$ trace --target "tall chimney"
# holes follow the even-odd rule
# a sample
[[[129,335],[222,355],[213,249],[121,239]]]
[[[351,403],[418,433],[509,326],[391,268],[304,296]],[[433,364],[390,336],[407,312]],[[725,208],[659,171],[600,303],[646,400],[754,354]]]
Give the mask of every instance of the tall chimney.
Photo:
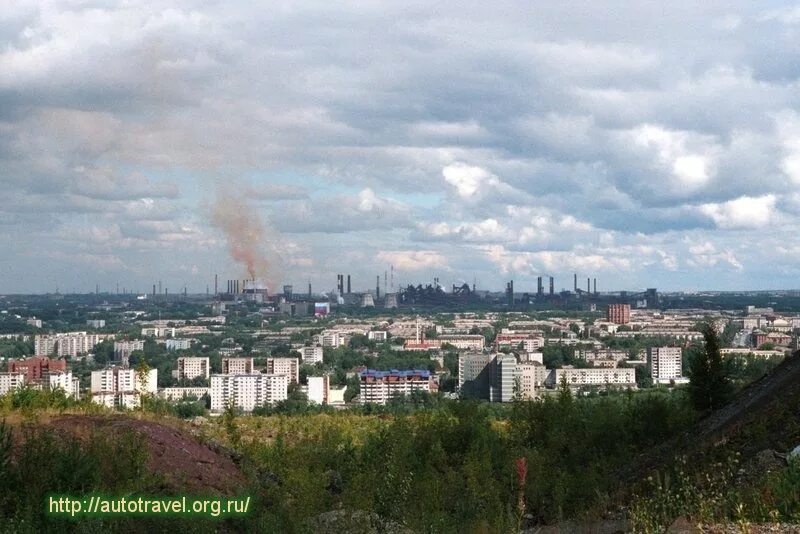
[[[576,293],[578,289],[577,274],[576,272],[574,275],[574,290]]]
[[[591,278],[587,277],[587,293],[591,293],[591,288],[590,279]]]
[[[597,294],[597,281],[595,277],[593,280],[593,289],[594,294]]]
[[[347,276],[347,294],[350,294],[351,292],[351,276],[349,273]]]
[[[156,294],[156,284],[153,284],[153,288],[152,293],[155,297]]]
[[[376,299],[379,299],[380,297],[380,275],[377,275],[376,278]]]
[[[219,275],[215,274],[214,279],[214,294],[215,296],[218,295],[218,276]]]
[[[552,297],[554,294],[554,277],[550,276],[552,277],[549,277],[549,293]]]

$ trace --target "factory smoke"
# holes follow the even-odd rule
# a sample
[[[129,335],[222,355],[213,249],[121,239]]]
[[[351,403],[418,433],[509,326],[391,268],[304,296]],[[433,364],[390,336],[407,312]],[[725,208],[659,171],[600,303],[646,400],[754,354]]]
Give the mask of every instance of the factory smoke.
[[[261,217],[256,208],[244,196],[225,191],[218,193],[214,203],[211,207],[211,220],[213,225],[225,234],[229,252],[233,260],[243,265],[249,278],[272,284],[277,284],[279,257],[276,255],[274,233]]]

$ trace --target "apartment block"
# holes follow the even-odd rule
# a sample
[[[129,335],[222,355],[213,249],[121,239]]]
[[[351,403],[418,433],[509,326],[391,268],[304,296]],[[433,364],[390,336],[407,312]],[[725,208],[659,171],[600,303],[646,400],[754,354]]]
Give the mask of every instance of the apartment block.
[[[624,304],[619,303],[607,305],[607,321],[617,324],[626,324],[630,322],[630,315],[631,309],[630,304]]]
[[[385,371],[367,370],[360,372],[360,400],[362,404],[370,403],[386,405],[393,396],[408,395],[415,391],[430,392],[432,378],[430,372],[426,370],[413,370],[401,371],[397,370]]]
[[[114,343],[114,360],[125,365],[129,364],[130,355],[135,351],[144,351],[144,340],[133,340],[129,341],[118,341]]]
[[[322,346],[309,346],[300,348],[299,351],[301,354],[303,363],[306,364],[313,365],[317,363],[323,363],[323,358],[324,350]]]
[[[480,353],[473,354],[464,354],[459,356],[458,379],[458,391],[461,397],[489,399],[490,372],[489,365],[493,359],[492,355]]]
[[[265,373],[269,374],[284,375],[289,376],[290,382],[299,383],[299,358],[267,358]]]
[[[647,347],[647,357],[653,382],[657,384],[667,384],[677,381],[684,381],[682,371],[682,348],[669,346],[667,347]]]
[[[206,387],[170,387],[166,388],[159,389],[159,395],[166,400],[174,402],[193,397],[199,399],[206,395],[210,395],[210,388]]]
[[[465,350],[482,351],[485,346],[485,337],[482,335],[476,335],[465,334],[463,335],[443,335],[438,338],[441,344],[448,344],[459,350]]]
[[[253,374],[245,374],[211,375],[210,383],[211,411],[219,413],[225,410],[229,406],[244,412],[251,412],[254,408],[265,405],[270,405],[288,398],[289,377],[285,375],[278,375],[255,373]]]
[[[307,397],[309,402],[312,403],[321,405],[330,403],[329,402],[330,380],[328,375],[322,376],[309,376],[307,380],[308,382],[306,390]]]
[[[241,374],[254,374],[253,357],[231,357],[229,358],[223,358],[221,364],[222,370],[222,374],[228,374],[232,375]]]
[[[191,339],[176,338],[166,339],[165,348],[169,351],[183,350],[187,350],[191,348]]]
[[[628,388],[636,389],[635,369],[631,368],[567,368],[555,369],[548,377],[549,387],[559,387],[565,379],[567,384],[572,389],[589,386]]]
[[[29,383],[37,383],[46,382],[51,374],[66,372],[66,360],[53,359],[46,357],[35,356],[22,360],[10,360],[8,366],[9,373],[21,373],[25,375],[25,381]]]
[[[179,380],[192,380],[196,378],[200,378],[209,379],[210,375],[210,359],[207,357],[179,357],[176,362],[177,368],[173,372],[173,377]]]
[[[141,394],[148,394],[155,395],[157,391],[157,369],[152,369],[143,377],[139,377],[135,369],[123,367],[114,367],[92,372],[90,390],[93,402],[110,407],[117,407],[134,408],[139,406],[141,402]]]
[[[34,347],[35,355],[40,356],[48,356],[55,355],[59,357],[73,357],[90,352],[98,343],[113,336],[109,334],[93,334],[85,332],[71,332],[46,335],[37,335],[34,339]]]
[[[12,391],[25,385],[25,374],[17,372],[8,372],[4,373],[0,373],[0,395],[4,395]]]

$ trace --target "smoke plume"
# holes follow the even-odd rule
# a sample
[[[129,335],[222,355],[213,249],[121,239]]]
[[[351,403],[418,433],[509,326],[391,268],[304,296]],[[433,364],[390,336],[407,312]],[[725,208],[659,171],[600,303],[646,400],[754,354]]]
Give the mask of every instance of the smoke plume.
[[[247,270],[248,278],[259,280],[272,284],[277,282],[277,269],[279,261],[276,251],[274,233],[262,219],[257,210],[247,199],[244,195],[238,195],[228,192],[219,192],[211,211],[212,224],[225,234],[230,254],[233,260],[241,264]]]

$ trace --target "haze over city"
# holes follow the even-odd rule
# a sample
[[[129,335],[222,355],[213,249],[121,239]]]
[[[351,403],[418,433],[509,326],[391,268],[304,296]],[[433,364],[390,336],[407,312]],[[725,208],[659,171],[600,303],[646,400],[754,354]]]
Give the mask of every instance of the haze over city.
[[[785,2],[615,2],[595,3],[465,2],[339,5],[327,2],[279,3],[259,8],[247,4],[184,2],[179,9],[165,3],[15,1],[4,5],[0,18],[0,178],[4,192],[0,210],[0,293],[113,290],[116,284],[146,293],[157,279],[172,291],[204,292],[217,272],[221,280],[247,276],[250,263],[265,271],[273,288],[286,283],[332,290],[336,273],[351,273],[358,289],[367,289],[393,264],[401,283],[473,284],[499,292],[513,278],[519,291],[535,291],[536,276],[555,276],[559,289],[572,287],[572,272],[598,278],[599,290],[796,289],[800,278],[800,120],[798,98],[800,9]],[[255,239],[257,257],[244,256],[236,231]]]

